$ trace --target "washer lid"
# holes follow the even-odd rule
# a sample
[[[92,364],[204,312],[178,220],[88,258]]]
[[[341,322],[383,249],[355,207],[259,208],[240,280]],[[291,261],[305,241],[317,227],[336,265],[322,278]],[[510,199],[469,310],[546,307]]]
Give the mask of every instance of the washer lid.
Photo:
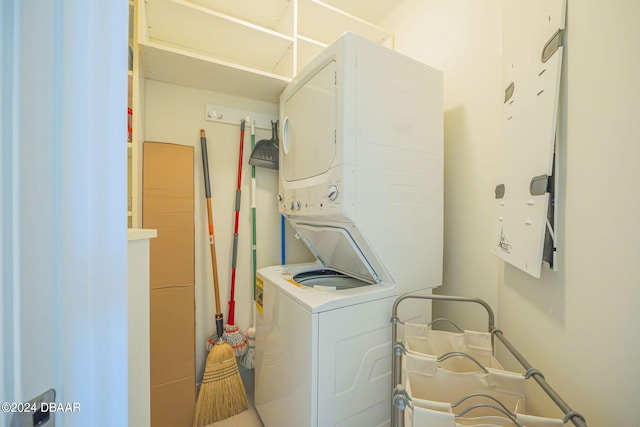
[[[297,223],[294,227],[301,238],[320,262],[326,267],[356,278],[366,282],[375,284],[381,281],[380,275],[376,272],[351,234],[347,229],[337,226],[320,226]]]

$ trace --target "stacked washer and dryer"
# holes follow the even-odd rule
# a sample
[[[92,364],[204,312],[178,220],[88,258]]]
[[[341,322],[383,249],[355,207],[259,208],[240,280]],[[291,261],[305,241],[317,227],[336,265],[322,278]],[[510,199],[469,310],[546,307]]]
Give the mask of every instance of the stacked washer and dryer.
[[[391,307],[398,295],[415,291],[428,292],[442,283],[443,229],[443,105],[442,72],[347,32],[315,58],[289,85],[280,98],[281,132],[279,152],[279,209],[317,259],[316,263],[267,267],[258,271],[256,358],[255,371],[255,406],[266,427],[380,426],[390,424],[391,392]]]

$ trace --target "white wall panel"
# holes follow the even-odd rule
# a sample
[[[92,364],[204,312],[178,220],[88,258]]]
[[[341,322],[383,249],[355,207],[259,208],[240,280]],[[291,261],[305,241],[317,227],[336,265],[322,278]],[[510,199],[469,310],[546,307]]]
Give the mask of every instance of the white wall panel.
[[[568,1],[558,127],[559,180],[557,213],[558,273],[542,268],[540,280],[495,257],[487,242],[491,242],[496,211],[492,197],[499,175],[496,168],[502,164],[501,128],[503,97],[502,64],[528,36],[541,2],[528,0],[477,1],[431,0],[406,0],[389,18],[398,49],[445,71],[445,285],[437,292],[485,298],[496,310],[498,326],[573,408],[583,413],[592,426],[632,425],[637,418],[636,390],[640,372],[640,343],[640,317],[637,307],[640,295],[640,229],[636,221],[640,216],[639,165],[640,153],[640,85],[637,76],[640,65],[640,50],[633,48],[632,40],[640,40],[640,3],[634,0],[590,1]],[[539,414],[557,414],[555,406],[542,392],[527,402],[527,408]],[[440,313],[457,320],[474,318],[468,309],[433,307]]]

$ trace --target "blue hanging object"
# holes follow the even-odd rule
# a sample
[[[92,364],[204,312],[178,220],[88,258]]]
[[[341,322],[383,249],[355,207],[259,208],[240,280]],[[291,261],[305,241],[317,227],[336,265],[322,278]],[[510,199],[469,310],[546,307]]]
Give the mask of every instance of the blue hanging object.
[[[286,264],[286,258],[285,253],[286,255],[285,246],[285,219],[284,215],[281,215],[281,264],[284,265]]]

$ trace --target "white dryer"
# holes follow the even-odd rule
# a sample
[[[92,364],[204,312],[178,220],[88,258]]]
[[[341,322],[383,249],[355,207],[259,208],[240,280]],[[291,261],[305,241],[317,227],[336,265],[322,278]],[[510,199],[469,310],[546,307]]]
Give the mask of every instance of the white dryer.
[[[311,264],[268,267],[258,272],[255,405],[266,427],[384,426],[390,422],[391,370],[390,320],[392,303],[399,294],[416,291],[428,292],[442,282],[443,141],[442,72],[347,32],[301,71],[283,93],[280,102],[282,130],[280,150],[280,210],[319,261]]]

